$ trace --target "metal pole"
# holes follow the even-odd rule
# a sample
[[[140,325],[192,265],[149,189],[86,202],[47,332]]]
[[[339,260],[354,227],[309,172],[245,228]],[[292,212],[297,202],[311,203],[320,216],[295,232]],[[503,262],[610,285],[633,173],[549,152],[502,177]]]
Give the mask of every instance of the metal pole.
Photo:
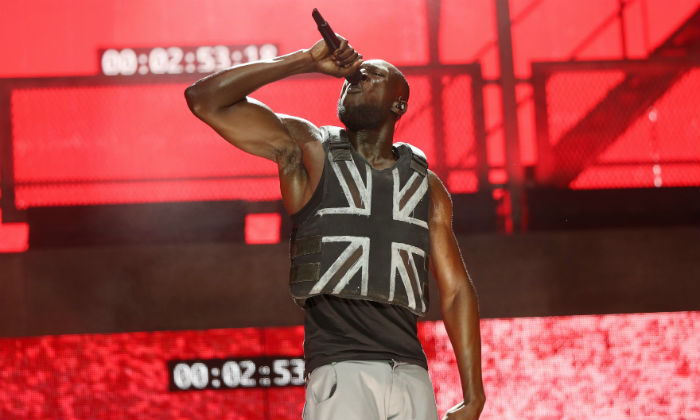
[[[440,64],[439,55],[439,32],[440,22],[441,0],[426,0],[426,5],[428,24],[429,67],[430,66],[429,74],[431,97],[431,105],[433,117],[433,131],[435,151],[439,162],[433,169],[446,184],[448,171],[445,143],[444,114],[442,97],[443,95],[443,86],[440,72],[436,70]]]
[[[506,154],[506,162],[508,177],[508,188],[510,193],[512,222],[514,231],[519,231],[521,227],[522,212],[523,178],[523,171],[520,158],[519,137],[517,115],[517,105],[515,91],[516,80],[514,70],[511,31],[511,25],[508,0],[495,0],[497,19],[499,49],[501,90],[503,111],[503,120]]]

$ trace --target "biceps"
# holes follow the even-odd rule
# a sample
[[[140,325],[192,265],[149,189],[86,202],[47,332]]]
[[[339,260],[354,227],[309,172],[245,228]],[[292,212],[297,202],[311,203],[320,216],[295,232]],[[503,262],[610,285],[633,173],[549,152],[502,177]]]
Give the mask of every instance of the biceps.
[[[297,146],[279,117],[269,108],[261,102],[251,98],[246,99],[230,106],[204,115],[197,115],[225,139],[235,146],[249,153],[269,159],[273,161],[278,161],[280,155]]]

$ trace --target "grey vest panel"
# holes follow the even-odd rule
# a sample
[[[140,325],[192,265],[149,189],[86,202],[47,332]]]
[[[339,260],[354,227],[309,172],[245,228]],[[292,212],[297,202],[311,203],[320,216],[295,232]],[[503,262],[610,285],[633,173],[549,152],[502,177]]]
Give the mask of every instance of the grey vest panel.
[[[291,240],[291,256],[290,285],[291,293],[296,302],[303,306],[305,299],[318,294],[329,294],[345,298],[369,300],[403,306],[418,315],[424,315],[428,309],[428,258],[430,250],[428,219],[430,204],[426,158],[419,149],[404,143],[396,143],[393,149],[398,159],[393,167],[377,171],[351,146],[344,131],[336,127],[323,127],[326,156],[322,178],[310,202],[299,212],[292,216],[294,227]]]

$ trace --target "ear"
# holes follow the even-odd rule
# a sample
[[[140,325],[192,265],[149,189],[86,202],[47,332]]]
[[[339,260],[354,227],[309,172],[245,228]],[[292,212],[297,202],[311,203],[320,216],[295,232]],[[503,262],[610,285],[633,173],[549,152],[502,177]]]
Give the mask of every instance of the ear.
[[[407,110],[407,102],[401,97],[399,97],[398,100],[393,103],[390,110],[399,116],[403,115]]]

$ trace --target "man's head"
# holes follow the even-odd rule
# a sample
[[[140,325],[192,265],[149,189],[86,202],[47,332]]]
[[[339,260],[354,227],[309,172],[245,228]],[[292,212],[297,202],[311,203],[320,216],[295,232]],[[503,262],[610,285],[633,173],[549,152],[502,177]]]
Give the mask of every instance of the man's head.
[[[361,81],[356,84],[344,83],[338,103],[338,116],[348,129],[354,130],[369,129],[375,129],[388,122],[394,123],[407,111],[407,103],[410,93],[408,84],[403,74],[394,65],[382,60],[369,60],[362,63],[360,70],[362,76]]]

